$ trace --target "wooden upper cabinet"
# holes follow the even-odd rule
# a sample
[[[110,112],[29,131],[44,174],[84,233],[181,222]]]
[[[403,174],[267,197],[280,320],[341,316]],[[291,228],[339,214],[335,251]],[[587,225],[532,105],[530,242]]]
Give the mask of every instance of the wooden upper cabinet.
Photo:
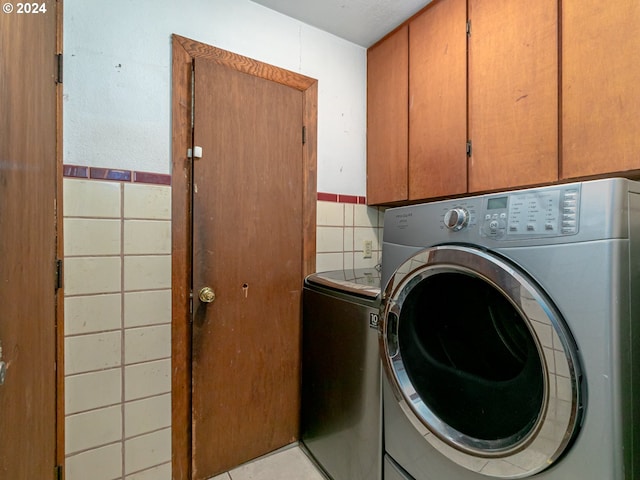
[[[640,63],[638,57],[640,50],[640,37],[637,32],[640,21],[640,2],[636,0],[617,0],[613,3],[594,0],[562,0],[562,166],[561,175],[564,179],[636,170],[640,169],[640,94],[638,88],[640,77]]]
[[[472,142],[472,152],[469,163],[469,192],[475,192],[554,182],[558,179],[558,0],[517,1],[511,0],[469,0],[469,18],[471,22],[471,33],[469,41],[469,136]],[[584,9],[582,0],[572,0],[577,9]],[[601,9],[606,10],[612,3],[598,3]],[[630,4],[638,0],[625,0]]]
[[[367,199],[368,204],[380,204],[398,202],[407,200],[408,112],[408,26],[404,25],[377,44],[368,49],[367,56]]]
[[[467,189],[467,157],[466,153],[467,131],[467,71],[466,0],[444,0],[435,2],[409,23],[409,196],[411,200],[465,193]]]

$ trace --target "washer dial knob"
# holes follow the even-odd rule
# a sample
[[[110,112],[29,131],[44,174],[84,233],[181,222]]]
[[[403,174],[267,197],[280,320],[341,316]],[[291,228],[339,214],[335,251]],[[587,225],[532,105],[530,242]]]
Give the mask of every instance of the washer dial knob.
[[[453,231],[460,231],[468,225],[469,221],[469,212],[465,209],[461,207],[456,207],[446,212],[444,216],[444,223],[447,228]]]

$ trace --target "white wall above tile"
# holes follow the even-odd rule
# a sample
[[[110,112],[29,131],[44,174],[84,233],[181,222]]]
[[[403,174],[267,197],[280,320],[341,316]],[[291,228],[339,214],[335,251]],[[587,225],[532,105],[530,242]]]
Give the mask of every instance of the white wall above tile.
[[[65,65],[63,133],[64,163],[162,173],[170,172],[171,113],[170,108],[171,57],[170,38],[175,33],[264,62],[318,79],[318,190],[363,195],[365,191],[366,149],[366,52],[364,48],[246,0],[217,0],[178,2],[171,0],[157,0],[153,2],[132,2],[128,0],[112,0],[106,9],[102,3],[83,0],[66,0],[64,7],[64,25]]]

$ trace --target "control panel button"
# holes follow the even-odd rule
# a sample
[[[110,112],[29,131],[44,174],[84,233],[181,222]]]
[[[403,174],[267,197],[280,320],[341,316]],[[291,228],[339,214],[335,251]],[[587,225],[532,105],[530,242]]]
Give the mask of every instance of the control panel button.
[[[506,237],[510,240],[523,240],[564,235],[570,235],[578,233],[580,221],[580,186],[572,185],[533,189],[513,192],[501,195],[493,194],[483,201],[483,211],[479,213],[483,219],[480,232],[484,236],[499,240]]]

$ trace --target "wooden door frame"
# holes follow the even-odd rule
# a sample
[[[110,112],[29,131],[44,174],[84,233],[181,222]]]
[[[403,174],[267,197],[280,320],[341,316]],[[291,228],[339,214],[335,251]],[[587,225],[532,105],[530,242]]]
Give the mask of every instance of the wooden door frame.
[[[191,115],[192,66],[195,58],[203,58],[250,75],[277,82],[300,91],[303,95],[303,120],[306,127],[306,141],[302,147],[303,189],[303,222],[302,271],[304,275],[315,272],[316,229],[317,127],[317,80],[245,57],[174,34],[172,38],[172,479],[177,480],[190,480],[192,467],[191,434],[191,323],[190,304],[192,269],[191,264],[191,212],[192,167],[187,152],[192,142]]]
[[[66,472],[65,458],[66,454],[65,445],[65,372],[64,351],[65,343],[64,314],[64,284],[63,271],[60,271],[59,287],[56,292],[56,408],[56,467],[61,469],[61,480],[64,480]],[[56,89],[56,207],[55,212],[56,246],[56,256],[61,262],[64,258],[63,215],[63,85],[62,71],[59,70]],[[56,0],[56,51],[62,60],[63,50],[63,0]],[[57,64],[62,70],[62,61]]]

